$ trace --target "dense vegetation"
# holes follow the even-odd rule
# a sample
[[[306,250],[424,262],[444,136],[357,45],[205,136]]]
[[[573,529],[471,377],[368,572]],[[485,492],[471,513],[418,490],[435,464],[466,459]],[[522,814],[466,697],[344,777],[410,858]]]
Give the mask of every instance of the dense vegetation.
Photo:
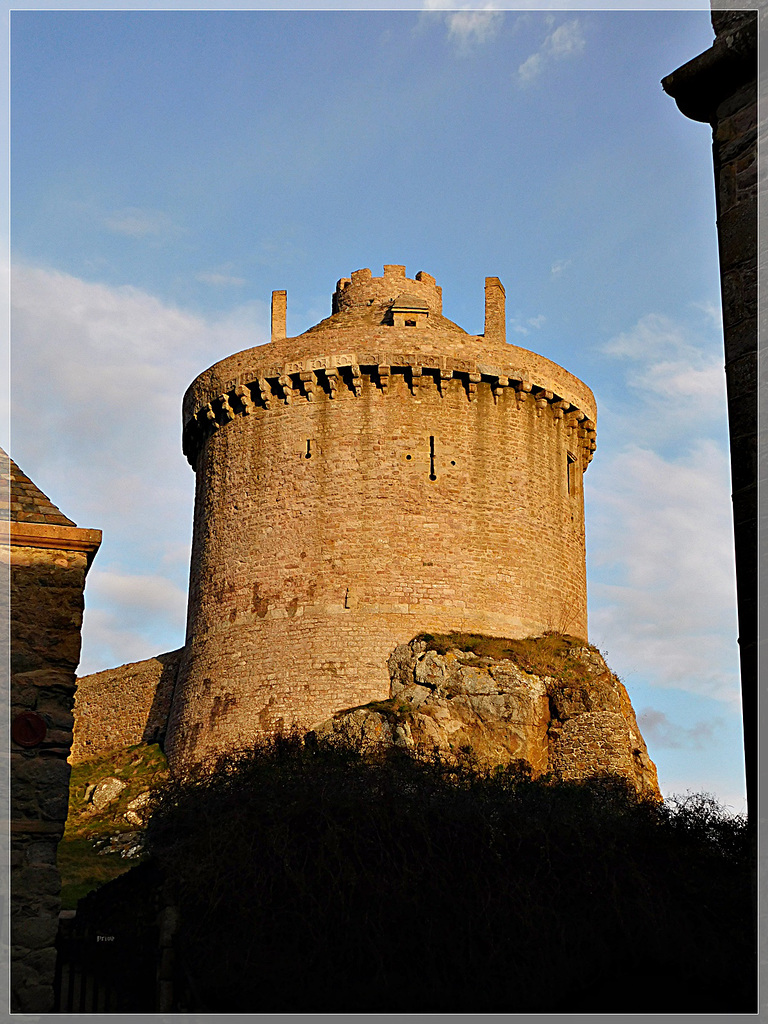
[[[260,746],[248,755],[221,761],[216,772],[168,783],[156,805],[147,834],[152,869],[181,915],[174,945],[178,1011],[290,1013],[754,1012],[753,845],[742,818],[729,818],[710,797],[695,796],[662,805],[638,803],[616,783],[582,785],[531,779],[522,766],[479,772],[469,756],[460,767],[398,753],[379,761],[290,739]],[[144,864],[137,871],[136,900],[148,871]]]

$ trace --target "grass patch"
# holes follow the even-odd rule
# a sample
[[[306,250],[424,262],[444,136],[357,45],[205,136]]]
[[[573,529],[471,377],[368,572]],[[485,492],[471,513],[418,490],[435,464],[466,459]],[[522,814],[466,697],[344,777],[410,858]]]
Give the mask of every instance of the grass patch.
[[[64,835],[58,846],[57,860],[62,880],[62,909],[74,909],[79,899],[127,871],[137,863],[137,858],[125,858],[116,853],[99,853],[94,848],[94,840],[131,831],[142,831],[141,827],[131,823],[125,817],[129,803],[142,793],[156,788],[168,777],[167,761],[159,745],[138,744],[74,764],[71,771],[68,815]],[[99,813],[89,813],[86,798],[87,788],[108,778],[119,778],[127,784],[115,800]]]
[[[58,845],[57,860],[62,880],[61,900],[62,909],[75,909],[79,900],[92,891],[129,870],[137,861],[123,858],[118,854],[100,854],[96,852],[90,839],[65,836]]]
[[[411,710],[410,705],[399,696],[382,700],[372,701],[360,707],[367,711],[376,712],[388,717],[398,717]],[[347,712],[341,712],[338,714],[343,714]]]
[[[74,764],[71,773],[68,817],[64,837],[95,838],[127,831],[137,827],[128,823],[125,818],[129,803],[141,793],[156,788],[167,776],[167,761],[158,744],[147,745],[139,744]],[[87,813],[86,793],[88,786],[111,777],[121,779],[127,784],[116,800],[98,813]]]
[[[420,633],[415,639],[425,642],[428,649],[443,655],[454,649],[474,654],[476,659],[468,664],[482,665],[482,659],[510,660],[526,673],[542,676],[551,676],[570,683],[586,682],[590,675],[589,668],[569,652],[574,648],[587,647],[596,653],[597,649],[578,638],[565,634],[549,632],[541,636],[518,639],[501,638],[475,634],[455,632],[447,634]]]

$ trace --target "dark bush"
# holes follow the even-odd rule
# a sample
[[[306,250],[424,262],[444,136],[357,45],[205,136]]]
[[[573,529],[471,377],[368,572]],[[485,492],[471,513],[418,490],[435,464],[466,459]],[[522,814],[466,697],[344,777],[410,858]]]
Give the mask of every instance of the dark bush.
[[[754,1012],[753,856],[743,819],[729,817],[708,797],[659,806],[639,803],[617,783],[571,784],[531,779],[520,765],[488,772],[398,753],[378,762],[292,739],[261,746],[248,755],[220,761],[217,771],[168,784],[148,831],[148,848],[181,915],[175,946],[180,1009],[202,1012],[310,1013]]]

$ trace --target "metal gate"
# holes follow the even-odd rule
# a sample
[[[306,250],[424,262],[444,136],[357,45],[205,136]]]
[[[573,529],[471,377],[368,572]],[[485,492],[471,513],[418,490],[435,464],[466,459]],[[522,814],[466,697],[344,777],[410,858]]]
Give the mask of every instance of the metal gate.
[[[67,1013],[150,1013],[155,1012],[157,968],[157,933],[145,935],[138,942],[135,935],[123,936],[101,932],[90,922],[79,922],[76,917],[61,920],[56,942],[57,956],[54,984],[54,1012]]]

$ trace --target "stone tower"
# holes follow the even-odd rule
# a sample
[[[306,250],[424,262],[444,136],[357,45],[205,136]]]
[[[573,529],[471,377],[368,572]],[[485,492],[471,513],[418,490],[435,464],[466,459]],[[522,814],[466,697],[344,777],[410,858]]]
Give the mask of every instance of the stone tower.
[[[337,282],[331,316],[296,338],[286,338],[286,292],[272,293],[272,342],[231,356],[202,373],[189,388],[183,402],[183,448],[197,475],[187,633],[165,744],[172,765],[183,766],[278,729],[309,728],[340,709],[388,696],[387,656],[420,631],[460,630],[516,638],[556,629],[587,637],[583,476],[595,448],[596,404],[589,388],[554,362],[505,342],[505,291],[497,278],[485,278],[485,334],[473,337],[442,315],[441,288],[423,271],[408,279],[403,266],[387,265],[381,278],[364,268]]]

